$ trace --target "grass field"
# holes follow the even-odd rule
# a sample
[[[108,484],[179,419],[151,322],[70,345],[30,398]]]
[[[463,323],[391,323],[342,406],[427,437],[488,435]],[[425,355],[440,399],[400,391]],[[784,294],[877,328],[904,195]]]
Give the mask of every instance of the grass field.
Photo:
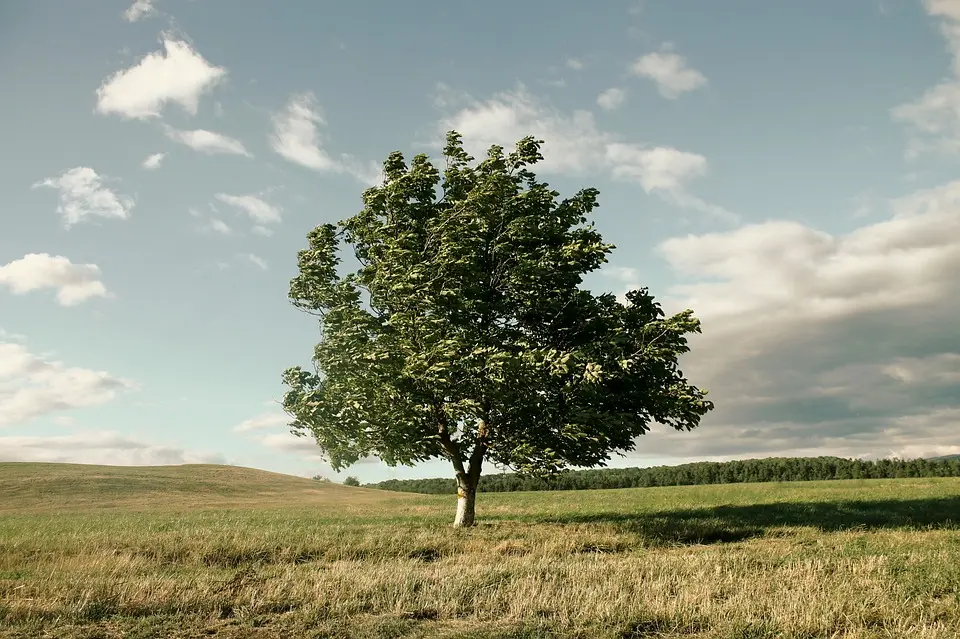
[[[480,494],[478,500],[479,526],[462,532],[451,529],[455,498],[392,493],[341,486],[247,469],[215,466],[135,468],[9,463],[0,465],[0,637],[108,638],[187,637],[546,637],[802,639],[837,638],[955,639],[960,636],[960,479],[865,480],[562,492]]]

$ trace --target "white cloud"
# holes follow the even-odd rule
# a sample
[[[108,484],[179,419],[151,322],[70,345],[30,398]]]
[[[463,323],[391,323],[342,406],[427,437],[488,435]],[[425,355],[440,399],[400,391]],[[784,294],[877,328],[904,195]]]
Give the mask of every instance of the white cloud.
[[[48,187],[58,189],[60,194],[60,202],[56,211],[63,217],[65,228],[70,227],[92,217],[100,217],[126,219],[134,205],[133,199],[116,193],[104,185],[102,177],[93,169],[88,167],[76,167],[66,171],[57,178],[47,178],[34,184],[32,188]]]
[[[282,112],[274,115],[272,119],[274,129],[269,138],[272,149],[287,160],[318,171],[333,171],[336,163],[320,145],[320,138],[317,126],[326,124],[312,93],[293,95]]]
[[[322,470],[321,474],[332,477],[336,475],[326,463],[326,458],[312,436],[297,436],[289,430],[290,417],[274,409],[242,422],[234,427],[232,431],[240,434],[245,439],[255,443],[260,447],[291,455],[301,460],[315,464],[320,463],[322,468],[300,473],[308,477],[315,475]],[[381,463],[374,457],[363,457],[356,464]],[[273,407],[278,403],[274,400],[264,403]]]
[[[694,433],[665,432],[641,441],[643,453],[681,458],[702,458],[716,455],[731,458],[759,455],[884,455],[934,451],[957,445],[957,421],[960,416],[956,387],[960,384],[960,344],[955,323],[960,310],[960,180],[892,201],[893,217],[843,234],[831,234],[786,220],[745,226],[732,231],[671,238],[659,247],[681,282],[661,298],[668,313],[691,307],[703,323],[704,334],[691,337],[691,352],[681,359],[684,374],[694,383],[709,389],[717,408]],[[610,274],[632,280],[631,271]]]
[[[616,292],[617,299],[623,304],[627,303],[625,295],[628,292],[640,288],[642,285],[639,271],[635,268],[612,265],[608,264],[600,270],[600,274],[606,277],[616,280],[619,285]]]
[[[575,58],[568,58],[565,63],[567,67],[573,70],[581,70],[585,68],[585,64],[582,60]]]
[[[255,225],[251,230],[255,234],[260,235],[265,237],[269,237],[273,235],[274,231],[267,227],[259,225]]]
[[[607,158],[613,168],[613,177],[621,179],[629,179],[637,181],[645,191],[680,191],[690,179],[704,175],[707,168],[707,161],[705,157],[698,154],[680,151],[670,147],[659,147],[647,148],[636,145],[615,143],[606,146]]]
[[[660,94],[667,99],[676,99],[686,92],[692,91],[706,85],[708,80],[698,71],[687,66],[686,59],[681,55],[668,51],[651,53],[641,57],[632,64],[631,70],[635,75],[653,80],[657,84]]]
[[[545,159],[537,165],[538,172],[577,175],[603,171],[616,179],[637,181],[646,192],[655,194],[678,206],[703,212],[726,221],[735,221],[738,217],[719,206],[708,203],[686,191],[690,181],[707,173],[707,160],[703,156],[664,146],[650,146],[623,142],[615,135],[598,128],[591,112],[581,110],[568,115],[536,98],[522,85],[511,91],[499,93],[489,100],[479,101],[463,93],[457,93],[440,84],[434,103],[446,113],[439,119],[434,146],[439,146],[444,133],[452,128],[462,134],[467,151],[476,157],[482,157],[491,145],[497,144],[509,149],[521,138],[528,135],[543,140],[542,153]]]
[[[242,422],[233,428],[233,432],[246,432],[258,430],[264,430],[277,429],[281,427],[286,428],[287,424],[292,420],[286,414],[264,413]]]
[[[149,170],[158,169],[166,156],[166,153],[160,152],[152,154],[145,159],[142,163],[142,168]]]
[[[100,279],[100,268],[94,264],[74,264],[66,257],[32,253],[0,267],[0,285],[5,285],[15,294],[24,294],[28,292],[45,288],[57,289],[57,300],[63,306],[73,306],[94,297],[112,297]]]
[[[227,462],[222,455],[188,451],[181,448],[152,443],[113,431],[86,431],[69,435],[49,436],[12,436],[0,437],[0,461],[21,461],[75,463],[132,466],[174,465],[202,463],[222,464]]]
[[[680,207],[699,211],[728,223],[736,223],[740,220],[739,216],[719,206],[708,203],[688,192],[687,184],[692,180],[707,173],[707,159],[702,155],[681,151],[671,147],[644,147],[637,145],[615,143],[607,145],[606,149],[608,162],[612,167],[612,174],[615,179],[634,181],[638,182],[646,193],[654,193]]]
[[[231,235],[233,231],[232,231],[231,227],[221,220],[216,218],[211,218],[209,225],[210,230],[216,233],[223,235]]]
[[[197,151],[208,154],[228,154],[252,157],[240,141],[225,135],[203,129],[187,130],[179,130],[169,126],[164,126],[166,134],[170,139],[180,142]]]
[[[282,210],[279,206],[273,205],[254,195],[232,195],[224,193],[217,193],[214,197],[219,201],[239,209],[246,213],[251,219],[259,225],[279,223],[281,220],[281,214]]]
[[[514,90],[495,94],[491,99],[480,101],[461,93],[455,93],[440,84],[435,104],[443,104],[443,110],[458,106],[459,110],[442,116],[436,129],[439,137],[452,128],[463,136],[466,149],[476,157],[483,157],[490,146],[496,144],[510,148],[520,139],[528,135],[544,140],[542,151],[545,159],[537,165],[540,171],[551,173],[583,174],[594,168],[605,164],[605,146],[615,141],[615,136],[599,130],[591,113],[584,110],[576,110],[569,116],[535,97],[521,84]]]
[[[106,372],[67,366],[61,362],[51,360],[32,354],[20,343],[0,342],[0,425],[24,423],[41,416],[62,411],[103,404],[113,400],[120,392],[137,388],[133,382],[112,375]],[[0,443],[0,452],[7,449]]]
[[[614,87],[604,91],[598,95],[596,102],[599,106],[605,110],[610,111],[618,109],[625,103],[626,97],[626,92],[621,88]]]
[[[223,79],[227,72],[225,68],[212,65],[193,49],[189,43],[165,34],[162,41],[164,52],[158,51],[148,54],[132,67],[117,72],[105,80],[97,91],[97,112],[104,114],[116,114],[126,118],[144,119],[160,117],[162,109],[169,103],[178,103],[183,110],[192,115],[197,113],[200,97]]]
[[[322,455],[313,438],[294,435],[290,431],[288,425],[291,420],[286,414],[272,410],[248,419],[233,427],[233,432],[244,434],[248,437],[252,436],[259,446],[286,453],[304,455],[309,459],[315,461],[322,461]]]
[[[893,119],[906,123],[913,129],[913,135],[906,153],[908,160],[928,151],[936,151],[953,154],[960,153],[960,3],[956,0],[925,0],[924,6],[928,14],[940,20],[940,30],[953,57],[952,75],[929,89],[917,99],[890,109]]]
[[[338,158],[333,158],[322,146],[318,126],[325,126],[326,122],[321,113],[315,97],[312,93],[293,94],[283,110],[272,116],[273,131],[268,138],[272,149],[289,161],[319,172],[346,173],[367,184],[377,184],[380,176],[380,167],[374,163],[364,163],[347,154],[343,154]]]
[[[301,437],[288,433],[276,433],[262,436],[259,441],[263,445],[269,448],[283,452],[306,454],[317,459],[322,459],[321,451],[312,437]]]
[[[761,309],[798,322],[921,303],[932,303],[943,291],[950,268],[960,268],[960,216],[956,212],[934,211],[893,219],[863,227],[845,237],[835,237],[791,221],[774,221],[746,226],[731,232],[673,238],[663,243],[661,249],[673,267],[681,273],[724,279],[724,283],[695,284],[678,287],[679,292],[695,301],[708,312],[719,315],[753,314]]]
[[[611,265],[608,265],[602,268],[602,274],[616,279],[626,283],[634,283],[639,281],[639,272],[636,268]]]
[[[882,374],[908,385],[919,385],[933,383],[960,386],[960,353],[942,353],[921,358],[909,358],[905,357],[895,358],[879,370]]]
[[[157,11],[152,4],[152,0],[135,0],[133,4],[126,9],[123,14],[123,18],[129,22],[136,22],[157,14]]]
[[[268,263],[263,258],[251,253],[243,254],[242,257],[254,265],[264,270],[268,270]]]

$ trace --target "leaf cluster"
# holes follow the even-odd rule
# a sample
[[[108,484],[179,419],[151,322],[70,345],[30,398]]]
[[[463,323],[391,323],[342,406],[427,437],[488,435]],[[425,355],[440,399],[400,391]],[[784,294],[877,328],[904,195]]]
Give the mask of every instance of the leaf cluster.
[[[611,294],[595,295],[581,287],[584,275],[599,268],[614,247],[603,240],[587,217],[597,206],[598,191],[589,187],[564,200],[529,169],[542,159],[539,140],[524,137],[509,154],[496,145],[479,164],[465,152],[457,132],[447,134],[443,174],[422,154],[407,164],[399,151],[384,162],[384,182],[363,193],[364,208],[340,223],[319,225],[308,234],[309,246],[298,254],[299,274],[291,281],[290,298],[297,307],[320,316],[321,338],[314,351],[315,372],[296,367],[285,371],[284,409],[293,417],[293,432],[314,437],[336,470],[371,454],[394,466],[445,456],[460,464],[468,458],[487,459],[525,473],[548,474],[570,466],[601,466],[613,451],[632,451],[635,439],[655,421],[680,429],[692,429],[712,406],[702,391],[686,382],[676,360],[687,348],[686,334],[701,330],[691,310],[667,318],[647,289],[631,291],[623,305]],[[340,249],[349,247],[360,267],[343,275]]]

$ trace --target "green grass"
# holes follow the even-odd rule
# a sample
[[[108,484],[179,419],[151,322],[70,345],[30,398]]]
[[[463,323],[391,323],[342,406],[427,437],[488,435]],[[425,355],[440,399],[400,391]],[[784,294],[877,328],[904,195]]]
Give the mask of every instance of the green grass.
[[[620,490],[480,494],[477,528],[452,531],[454,497],[413,495],[346,487],[247,469],[215,466],[124,468],[43,464],[0,464],[0,637],[341,637],[393,637],[826,638],[954,639],[960,635],[960,479],[944,478],[702,486]]]

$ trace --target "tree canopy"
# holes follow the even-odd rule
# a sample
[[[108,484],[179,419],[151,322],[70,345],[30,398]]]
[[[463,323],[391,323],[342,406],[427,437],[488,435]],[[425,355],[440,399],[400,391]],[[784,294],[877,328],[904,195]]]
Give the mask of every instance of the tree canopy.
[[[297,307],[320,316],[321,337],[313,352],[314,372],[297,367],[285,371],[284,409],[291,415],[293,432],[313,437],[336,471],[372,455],[391,465],[409,465],[439,457],[452,461],[460,498],[456,525],[472,525],[476,487],[485,459],[530,475],[548,475],[565,468],[602,466],[612,453],[630,451],[654,421],[681,430],[693,429],[713,406],[703,391],[685,380],[676,359],[688,349],[686,335],[700,331],[700,323],[689,309],[668,318],[646,288],[629,292],[623,304],[611,293],[595,294],[581,287],[584,275],[601,267],[614,246],[604,242],[587,217],[597,206],[598,190],[589,187],[564,200],[529,169],[542,159],[540,141],[526,136],[510,154],[494,145],[479,164],[465,152],[460,135],[452,131],[446,137],[443,174],[421,153],[408,166],[400,152],[391,153],[384,164],[384,182],[363,192],[363,210],[338,224],[320,224],[307,235],[309,246],[298,254],[299,273],[290,283],[290,298]],[[340,250],[350,247],[357,269],[344,271]]]

